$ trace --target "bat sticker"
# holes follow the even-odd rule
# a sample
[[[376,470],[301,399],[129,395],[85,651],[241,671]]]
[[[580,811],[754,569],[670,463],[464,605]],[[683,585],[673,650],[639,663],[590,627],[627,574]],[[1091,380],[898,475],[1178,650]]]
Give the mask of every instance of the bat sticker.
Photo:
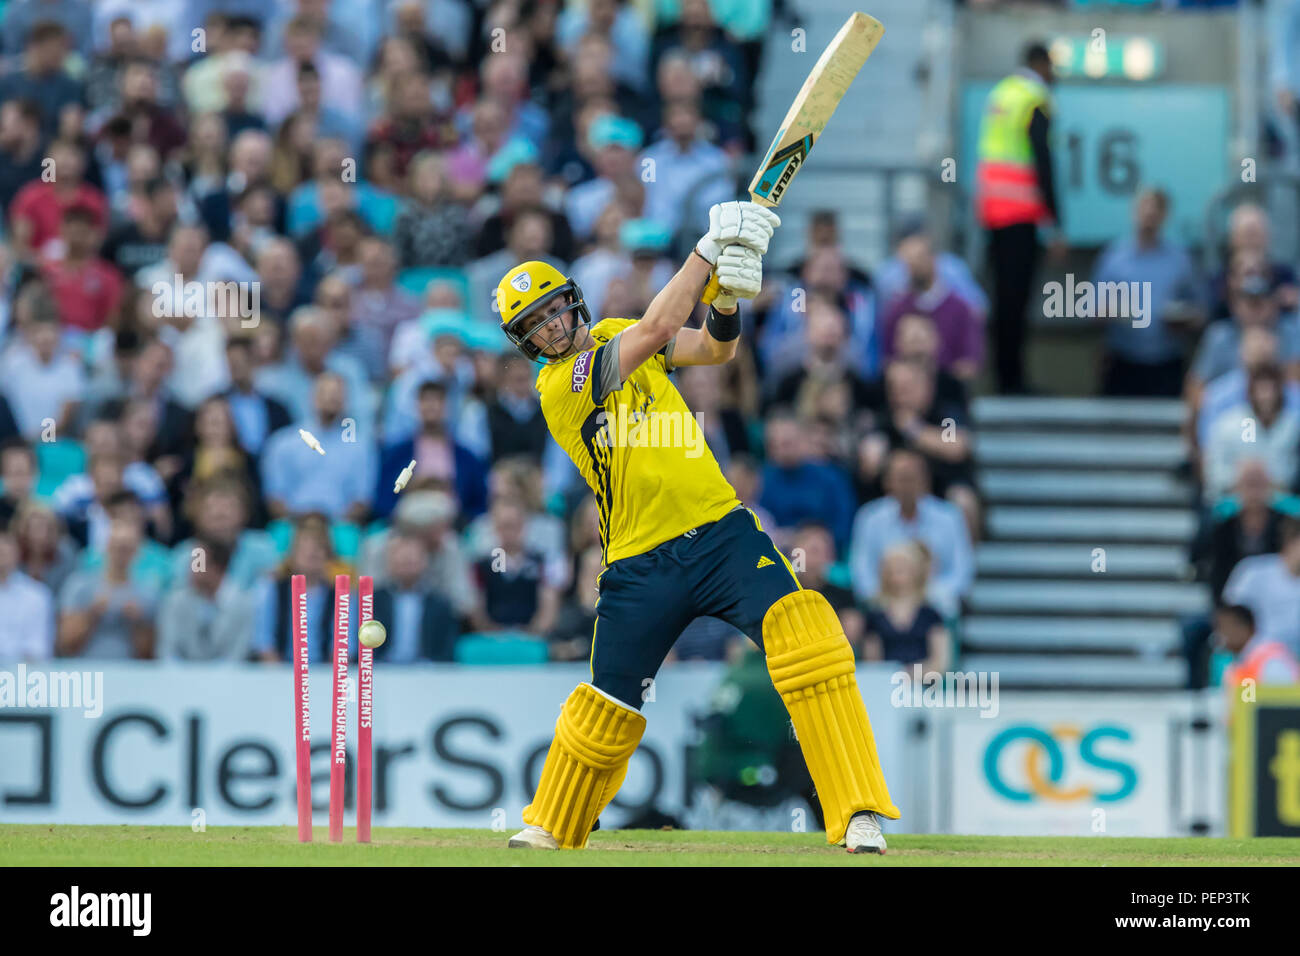
[[[764,170],[764,174],[756,190],[756,194],[774,203],[778,202],[786,186],[797,170],[812,147],[815,138],[809,134],[778,152]]]

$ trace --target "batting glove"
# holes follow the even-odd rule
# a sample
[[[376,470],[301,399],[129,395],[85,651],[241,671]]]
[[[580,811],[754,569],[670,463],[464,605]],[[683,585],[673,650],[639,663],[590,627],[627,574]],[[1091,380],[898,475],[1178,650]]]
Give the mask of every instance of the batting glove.
[[[734,306],[737,299],[752,299],[760,293],[762,282],[762,257],[756,250],[737,244],[732,244],[725,247],[718,259],[716,270],[720,291],[713,304],[720,308],[728,310]]]
[[[770,239],[780,222],[779,217],[769,209],[749,201],[734,201],[714,205],[710,209],[710,229],[697,245],[697,250],[711,265],[715,265],[725,246],[736,243],[754,250],[761,254],[766,253]]]

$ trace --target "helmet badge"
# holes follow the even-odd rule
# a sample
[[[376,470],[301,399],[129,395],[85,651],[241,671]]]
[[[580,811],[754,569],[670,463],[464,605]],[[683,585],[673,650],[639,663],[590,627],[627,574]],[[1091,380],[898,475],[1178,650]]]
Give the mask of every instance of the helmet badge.
[[[531,279],[528,273],[522,271],[511,280],[511,286],[521,293],[529,291],[531,284]]]

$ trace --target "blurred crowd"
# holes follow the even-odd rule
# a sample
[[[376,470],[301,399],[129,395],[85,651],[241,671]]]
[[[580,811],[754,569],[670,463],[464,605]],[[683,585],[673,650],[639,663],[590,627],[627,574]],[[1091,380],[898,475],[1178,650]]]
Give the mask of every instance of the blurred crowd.
[[[1216,632],[1232,654],[1259,660],[1268,670],[1246,676],[1286,684],[1300,679],[1300,454],[1300,292],[1294,268],[1273,254],[1269,218],[1261,207],[1244,203],[1231,211],[1223,268],[1200,291],[1196,300],[1206,321],[1194,348],[1187,350],[1182,388],[1187,414],[1184,431],[1190,477],[1200,492],[1199,524],[1190,553],[1196,576],[1208,586],[1215,610],[1212,615],[1196,615],[1183,622],[1190,686],[1201,687],[1215,679],[1209,636]],[[1172,368],[1183,368],[1181,354]]]
[[[0,200],[5,211],[0,295],[0,658],[284,659],[291,573],[309,578],[315,657],[326,658],[334,574],[371,574],[390,637],[379,659],[476,662],[584,659],[589,653],[601,556],[592,496],[547,433],[534,389],[536,368],[509,349],[493,311],[491,289],[511,265],[542,258],[577,279],[594,316],[639,316],[705,227],[708,205],[739,194],[738,159],[755,149],[751,112],[765,29],[787,11],[772,2],[586,0],[354,0],[10,0],[3,8],[0,126]],[[745,347],[728,367],[683,369],[675,376],[727,475],[809,584],[830,594],[861,656],[942,665],[951,651],[950,629],[974,575],[970,541],[980,525],[967,418],[967,387],[982,365],[985,296],[961,260],[934,247],[919,222],[901,231],[895,255],[870,276],[842,245],[834,212],[813,215],[799,261],[772,265],[762,298],[746,309]],[[705,618],[682,635],[674,658],[725,658],[739,636]],[[412,460],[414,480],[398,495],[395,477]],[[299,428],[318,437],[324,456],[300,441]]]
[[[0,6],[0,575],[0,659],[62,657],[277,660],[287,654],[289,575],[309,578],[315,657],[326,658],[334,574],[374,576],[377,614],[390,630],[379,659],[478,662],[586,659],[602,559],[593,498],[547,432],[534,386],[536,367],[508,348],[491,297],[503,272],[524,259],[544,259],[578,281],[594,316],[639,317],[703,230],[709,204],[740,195],[755,142],[753,108],[765,31],[790,12],[767,0],[353,0],[8,0]],[[762,296],[744,308],[743,346],[729,365],[673,373],[729,480],[809,585],[827,593],[860,656],[943,669],[953,661],[983,518],[972,459],[969,389],[984,373],[989,300],[964,260],[934,243],[922,220],[900,223],[887,259],[869,271],[842,242],[835,211],[810,215],[796,261],[769,263]],[[1204,505],[1192,559],[1217,601],[1300,649],[1300,290],[1293,267],[1274,256],[1267,213],[1248,203],[1232,211],[1221,272],[1203,278],[1188,251],[1164,236],[1168,197],[1152,188],[1135,197],[1132,231],[1103,248],[1091,275],[1097,283],[1151,282],[1147,324],[1106,319],[1104,393],[1185,397],[1188,467]],[[720,621],[701,619],[680,638],[672,659],[725,659],[742,641]],[[1194,682],[1203,679],[1214,620],[1200,616],[1184,626]],[[393,481],[411,461],[415,477],[399,495]],[[299,439],[300,428],[317,437],[324,456]]]

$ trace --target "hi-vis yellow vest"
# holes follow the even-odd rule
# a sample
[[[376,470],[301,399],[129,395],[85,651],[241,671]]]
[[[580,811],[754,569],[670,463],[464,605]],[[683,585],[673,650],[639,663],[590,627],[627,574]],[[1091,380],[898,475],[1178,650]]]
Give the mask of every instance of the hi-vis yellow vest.
[[[1011,74],[998,83],[989,94],[981,121],[978,144],[978,164],[976,176],[976,208],[981,224],[990,229],[1023,223],[1036,223],[1052,218],[1039,189],[1028,127],[1034,110],[1041,107],[1046,114],[1052,105],[1045,86],[1020,74]]]

